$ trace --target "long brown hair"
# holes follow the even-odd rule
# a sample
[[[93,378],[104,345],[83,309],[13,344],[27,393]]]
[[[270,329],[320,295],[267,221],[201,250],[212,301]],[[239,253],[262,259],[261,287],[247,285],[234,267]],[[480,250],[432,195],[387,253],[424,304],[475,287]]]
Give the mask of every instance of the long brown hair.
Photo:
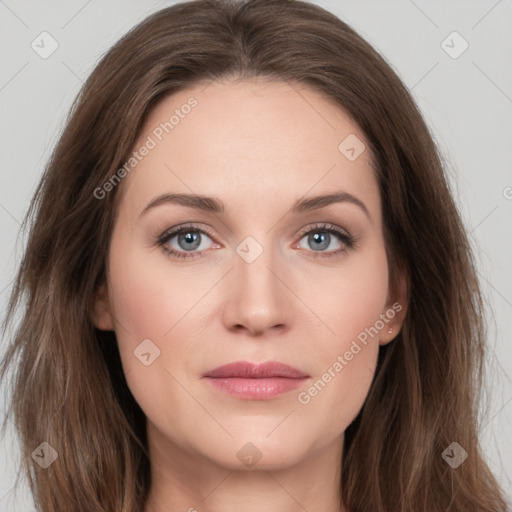
[[[503,495],[482,456],[477,437],[479,394],[482,386],[485,332],[484,309],[469,239],[447,184],[444,165],[427,126],[409,92],[386,61],[348,25],[320,7],[298,0],[197,0],[178,4],[156,12],[124,36],[101,60],[81,90],[23,221],[30,234],[9,301],[4,330],[13,324],[16,310],[24,305],[0,370],[3,378],[13,366],[11,411],[22,442],[24,466],[36,504],[42,512],[142,512],[151,483],[144,415],[130,393],[123,374],[114,332],[97,331],[91,319],[91,303],[96,289],[106,279],[105,266],[120,184],[99,200],[95,192],[125,163],[149,110],[165,96],[195,84],[223,78],[265,77],[272,80],[308,85],[346,110],[364,131],[376,163],[391,284],[395,283],[400,269],[407,275],[409,286],[408,309],[401,332],[393,342],[381,348],[376,374],[363,408],[346,431],[340,484],[343,502],[349,512],[440,512],[503,511],[506,507]],[[59,458],[46,470],[33,463],[30,455],[44,440],[56,450]],[[468,453],[468,458],[455,470],[440,455],[454,441]]]

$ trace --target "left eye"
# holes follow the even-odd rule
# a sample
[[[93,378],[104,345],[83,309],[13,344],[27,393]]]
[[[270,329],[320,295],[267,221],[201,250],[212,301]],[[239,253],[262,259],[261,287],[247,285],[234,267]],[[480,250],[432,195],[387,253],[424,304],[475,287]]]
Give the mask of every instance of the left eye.
[[[331,224],[320,224],[308,229],[300,240],[306,239],[309,248],[313,248],[313,252],[320,253],[318,256],[323,257],[328,257],[333,256],[345,251],[346,249],[355,247],[356,243],[355,237]],[[333,239],[332,235],[339,240],[340,246],[336,249],[329,251],[325,251],[330,245]]]
[[[316,231],[311,231],[300,240],[306,239],[306,242],[315,252],[327,250],[333,241],[332,233],[327,231],[315,230]],[[339,235],[335,234],[338,238],[339,240]],[[337,249],[332,247],[331,247],[331,249]]]

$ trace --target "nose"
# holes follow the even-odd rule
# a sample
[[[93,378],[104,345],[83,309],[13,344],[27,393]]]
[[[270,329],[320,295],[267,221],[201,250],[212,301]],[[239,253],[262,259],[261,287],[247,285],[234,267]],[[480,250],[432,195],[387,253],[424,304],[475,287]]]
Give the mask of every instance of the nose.
[[[266,248],[258,258],[250,263],[237,255],[235,257],[233,271],[229,273],[226,285],[226,302],[223,312],[223,320],[227,329],[233,331],[246,331],[253,336],[261,336],[265,337],[286,331],[290,326],[290,319],[293,295],[286,285],[286,274],[282,265],[278,265],[270,250]]]

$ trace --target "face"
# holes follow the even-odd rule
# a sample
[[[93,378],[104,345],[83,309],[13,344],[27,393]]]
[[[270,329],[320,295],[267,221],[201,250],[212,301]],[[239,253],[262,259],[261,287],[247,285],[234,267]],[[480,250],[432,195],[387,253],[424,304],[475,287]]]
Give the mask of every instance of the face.
[[[147,417],[148,433],[153,443],[230,468],[242,468],[257,459],[259,468],[288,467],[330,446],[342,447],[343,433],[361,409],[375,372],[379,346],[392,340],[399,331],[403,296],[390,290],[382,224],[380,194],[365,135],[344,111],[308,87],[254,80],[238,82],[216,82],[184,90],[161,101],[150,114],[133,149],[138,154],[119,186],[121,194],[108,257],[106,294],[96,300],[95,321],[98,328],[115,330],[129,388]],[[296,369],[292,375],[275,363],[250,372],[245,365],[213,372],[225,364],[242,362],[255,364],[276,362]]]

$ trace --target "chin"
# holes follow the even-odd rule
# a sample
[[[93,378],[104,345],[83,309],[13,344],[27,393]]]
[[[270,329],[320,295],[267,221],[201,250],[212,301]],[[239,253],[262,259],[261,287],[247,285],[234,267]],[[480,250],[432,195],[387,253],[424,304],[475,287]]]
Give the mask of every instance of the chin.
[[[265,470],[272,471],[284,469],[294,466],[307,456],[310,446],[304,445],[304,439],[300,443],[285,433],[280,436],[275,432],[268,436],[269,430],[257,434],[237,436],[233,431],[234,439],[216,446],[215,453],[204,454],[216,463],[230,470]]]

